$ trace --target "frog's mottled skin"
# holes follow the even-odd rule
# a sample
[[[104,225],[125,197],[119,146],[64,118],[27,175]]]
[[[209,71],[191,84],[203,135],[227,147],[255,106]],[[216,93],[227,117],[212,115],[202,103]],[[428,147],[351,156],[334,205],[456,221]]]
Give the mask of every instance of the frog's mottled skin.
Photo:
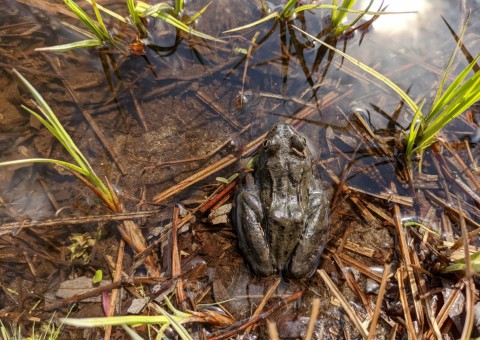
[[[314,176],[312,158],[305,139],[291,125],[277,124],[269,131],[259,155],[254,174],[246,174],[244,181],[235,198],[234,222],[239,240],[239,247],[254,273],[265,276],[278,272],[287,277],[300,278],[311,276],[317,267],[329,233],[328,216],[328,202],[319,182]]]

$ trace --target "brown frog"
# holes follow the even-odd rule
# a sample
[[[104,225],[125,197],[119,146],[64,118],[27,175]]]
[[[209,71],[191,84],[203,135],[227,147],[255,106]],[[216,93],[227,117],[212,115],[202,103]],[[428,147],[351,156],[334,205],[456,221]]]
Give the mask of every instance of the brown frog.
[[[300,278],[312,276],[320,261],[320,257],[328,238],[330,228],[328,222],[328,204],[326,196],[314,174],[312,156],[305,139],[291,125],[277,124],[269,132],[259,153],[254,173],[245,175],[244,180],[235,198],[235,206],[233,220],[238,234],[239,246],[250,267],[255,274],[265,276],[278,272],[284,276],[292,278]]]

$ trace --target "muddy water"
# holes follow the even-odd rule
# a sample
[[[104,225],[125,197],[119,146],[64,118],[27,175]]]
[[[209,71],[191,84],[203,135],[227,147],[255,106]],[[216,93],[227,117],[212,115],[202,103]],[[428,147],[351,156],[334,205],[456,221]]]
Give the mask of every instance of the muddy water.
[[[161,21],[149,23],[152,44],[143,56],[125,55],[116,51],[79,50],[60,54],[34,52],[34,48],[72,42],[84,37],[63,26],[61,20],[84,28],[76,19],[56,14],[63,4],[42,7],[40,3],[30,6],[15,2],[1,3],[0,50],[1,95],[0,106],[0,160],[28,157],[46,157],[69,159],[58,143],[19,106],[27,96],[9,71],[14,67],[37,87],[101,176],[107,176],[124,199],[127,210],[150,209],[153,197],[209,165],[230,154],[239,155],[246,144],[268,130],[275,122],[291,120],[307,136],[319,162],[318,169],[333,201],[337,202],[332,219],[336,237],[348,230],[348,240],[360,239],[385,257],[392,253],[393,239],[380,223],[365,227],[358,213],[337,192],[332,178],[339,177],[348,185],[375,195],[389,194],[393,182],[396,194],[408,196],[411,191],[396,177],[396,153],[371,155],[371,145],[363,145],[357,129],[352,127],[353,111],[360,112],[370,129],[390,138],[408,126],[412,114],[391,91],[350,63],[283,23],[268,22],[239,32],[221,33],[226,30],[252,22],[261,16],[260,4],[254,1],[219,1],[214,2],[194,25],[197,30],[223,39],[225,43],[186,38]],[[472,55],[479,53],[475,33],[478,26],[478,4],[466,2],[465,9],[455,1],[411,2],[404,8],[389,6],[387,11],[418,11],[410,14],[385,15],[372,25],[337,41],[328,38],[328,42],[386,75],[415,99],[432,98],[438,82],[456,43],[441,16],[458,32],[469,8],[473,11],[464,43]],[[0,171],[1,219],[5,222],[104,214],[105,210],[82,185],[62,170],[36,165]],[[233,234],[226,226],[217,234],[201,223],[200,215],[194,228],[199,228],[196,233],[182,236],[183,248],[189,254],[198,254],[206,259],[209,267],[208,277],[216,302],[238,296],[228,307],[238,318],[247,316],[271,282],[252,278],[237,251]],[[191,208],[211,192],[215,176],[228,177],[242,166],[238,163],[162,202],[168,206],[180,202]],[[48,248],[56,258],[68,243],[62,241],[75,228],[69,227],[48,235],[45,231],[24,236],[41,252]],[[321,33],[329,19],[329,11],[315,10],[297,16],[292,23],[313,35]],[[29,283],[33,280],[24,259],[14,259],[18,265],[2,262],[8,285],[19,284],[16,274],[21,273]],[[280,326],[300,322],[294,317],[305,315],[310,300],[305,298],[304,307],[296,306],[278,320]],[[447,138],[456,139],[474,131],[464,120],[447,129]],[[113,24],[109,27],[127,43],[135,38],[128,28]],[[145,223],[145,234],[169,221],[162,217]],[[277,299],[302,287],[295,284],[284,284],[279,291]],[[326,288],[316,281],[311,291],[323,296],[327,307]],[[187,3],[187,11],[194,12],[206,4],[201,0]],[[54,269],[46,263],[39,275],[46,279]],[[457,71],[467,64],[461,55],[454,64]],[[110,6],[124,14],[124,5],[120,2]],[[62,276],[71,275],[71,269],[61,267]],[[278,10],[278,4],[266,3],[270,11]],[[339,328],[331,319],[323,327]],[[82,230],[96,230],[96,226],[84,226]],[[111,226],[106,236],[115,237]],[[12,308],[7,301],[0,308]],[[251,54],[247,59],[246,52],[252,46]]]

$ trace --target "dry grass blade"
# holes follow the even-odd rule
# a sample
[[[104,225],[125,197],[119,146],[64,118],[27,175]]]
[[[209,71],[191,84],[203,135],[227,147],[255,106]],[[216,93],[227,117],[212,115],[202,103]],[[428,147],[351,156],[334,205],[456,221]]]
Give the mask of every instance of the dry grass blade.
[[[363,338],[368,338],[368,332],[355,312],[346,299],[333,282],[328,275],[325,270],[322,269],[317,271],[317,272],[330,290],[340,302],[345,311],[352,322],[356,328]]]
[[[419,296],[418,289],[412,267],[412,261],[410,256],[410,252],[408,246],[405,232],[401,218],[401,212],[399,207],[396,203],[394,206],[394,223],[398,238],[401,250],[402,257],[408,276],[409,283],[411,291],[413,298],[416,315],[419,329],[423,329],[424,319],[424,315],[422,306],[420,301],[415,298]],[[403,307],[408,309],[408,303]],[[392,190],[396,191],[392,184]]]
[[[437,317],[436,318],[436,322],[438,325],[440,329],[441,329],[444,324],[448,319],[449,317],[448,313],[451,308],[453,307],[462,291],[465,285],[465,281],[461,281],[451,294],[438,313]],[[434,339],[434,337],[433,332],[430,330],[426,333],[425,338],[428,339]]]
[[[469,240],[467,236],[467,230],[463,214],[459,214],[462,233],[464,251],[465,269],[466,293],[466,297],[465,310],[466,308],[465,324],[462,333],[461,340],[470,339],[474,323],[474,315],[475,295],[476,289],[473,280],[472,269],[472,265],[470,256],[469,251]],[[458,202],[459,210],[461,210],[460,201]]]
[[[252,315],[252,317],[256,317],[260,315],[263,309],[270,298],[277,288],[281,281],[281,278],[278,278],[272,285],[267,292],[258,306],[255,311]],[[252,328],[253,327],[248,327],[250,328],[247,328],[246,332],[249,332]]]
[[[400,293],[400,300],[403,308],[405,320],[407,327],[408,334],[414,339],[418,339],[417,338],[415,330],[410,312],[410,309],[405,287],[405,280],[407,277],[406,269],[404,267],[400,267],[397,271],[396,276],[398,284],[398,288]]]
[[[274,321],[267,319],[267,324],[269,339],[272,340],[279,340],[278,330],[277,329],[276,324]]]
[[[384,295],[385,295],[386,289],[386,285],[388,281],[390,275],[391,265],[389,264],[385,264],[381,283],[379,289],[379,291],[377,299],[373,316],[371,321],[369,330],[368,339],[369,340],[373,339],[373,338],[375,334],[375,330],[378,320],[380,313]]]
[[[315,323],[317,319],[319,314],[320,304],[320,300],[319,298],[315,298],[312,302],[310,318],[308,325],[306,334],[304,339],[307,340],[311,340],[312,338],[315,327]]]
[[[123,262],[124,252],[124,248],[125,242],[122,240],[120,240],[117,258],[113,280],[115,282],[120,282],[122,273]],[[110,302],[109,309],[106,316],[109,317],[113,316],[115,312],[115,306],[117,301],[119,288],[112,289]],[[104,339],[109,340],[111,335],[112,327],[111,325],[107,325],[105,329]]]

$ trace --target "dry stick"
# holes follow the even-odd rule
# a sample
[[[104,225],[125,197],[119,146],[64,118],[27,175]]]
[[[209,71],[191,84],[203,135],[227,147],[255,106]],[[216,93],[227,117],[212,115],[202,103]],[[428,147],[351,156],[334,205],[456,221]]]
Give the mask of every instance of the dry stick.
[[[268,332],[269,340],[280,340],[277,328],[275,322],[268,319],[265,321],[267,322],[267,326]]]
[[[120,240],[117,258],[113,280],[113,282],[120,282],[122,273],[123,262],[124,252],[124,247],[125,243],[123,239]],[[117,300],[119,290],[118,288],[114,288],[111,293],[109,309],[107,313],[107,317],[113,316],[115,312],[115,307]],[[106,326],[105,331],[104,339],[109,340],[111,335],[112,326]]]
[[[293,294],[289,297],[277,303],[271,308],[255,318],[251,318],[246,322],[235,328],[231,330],[219,335],[215,335],[208,340],[217,340],[226,339],[231,337],[235,335],[257,323],[262,320],[267,318],[276,311],[280,309],[301,297],[303,295],[303,291],[300,291]]]
[[[444,324],[449,317],[448,313],[453,306],[456,302],[458,297],[463,289],[464,285],[465,287],[465,282],[461,281],[457,288],[454,291],[450,296],[449,298],[444,304],[438,313],[436,320],[437,323],[440,328],[441,329]],[[436,339],[436,337],[434,337],[433,333],[430,329],[426,334],[425,338],[428,339]]]
[[[355,326],[363,338],[367,338],[368,332],[363,325],[361,321],[355,312],[346,299],[343,295],[335,285],[328,275],[324,269],[320,269],[322,270],[317,270],[317,272],[323,280],[327,286],[339,301],[342,306],[347,314],[351,321]]]
[[[265,306],[267,302],[275,291],[281,281],[281,278],[277,278],[265,295],[253,314],[252,315],[253,318],[259,316]],[[247,328],[246,333],[251,331],[252,327]]]
[[[141,123],[143,128],[145,132],[149,132],[150,130],[148,125],[142,108],[136,97],[136,95],[135,97],[131,88],[129,88],[129,92],[133,101],[133,103]]]
[[[306,334],[304,339],[307,340],[311,340],[315,327],[315,323],[318,317],[320,306],[320,299],[318,298],[314,298],[312,302],[311,312]]]
[[[344,266],[338,254],[342,252],[338,252],[332,256],[335,262],[340,269],[348,285],[352,291],[358,295],[363,304],[369,319],[372,317],[372,312],[369,303],[369,301],[357,282],[353,276],[352,272]]]
[[[181,267],[180,252],[178,246],[178,229],[179,211],[178,206],[174,206],[173,213],[173,223],[171,233],[172,240],[171,247],[172,252],[171,256],[172,260],[172,268],[171,272],[172,277],[176,277],[181,275]],[[186,299],[184,292],[183,281],[181,278],[176,281],[176,291],[177,301],[180,303],[184,302]]]
[[[419,329],[423,329],[424,321],[424,316],[423,309],[421,303],[417,298],[419,295],[418,289],[412,267],[411,268],[412,263],[404,229],[401,218],[401,212],[399,206],[395,203],[393,209],[394,216],[393,216],[396,232],[399,239],[399,243],[401,250],[402,258],[407,272],[412,295],[414,301],[414,305]],[[406,312],[410,309],[408,303],[402,306]],[[392,182],[392,191],[395,192],[395,187]],[[411,335],[416,338],[416,333]],[[412,330],[414,329],[412,324]]]
[[[344,262],[357,269],[363,274],[372,279],[378,282],[381,282],[382,278],[379,274],[376,273],[369,269],[369,267],[353,258],[342,252],[339,256],[343,262]]]
[[[405,267],[399,267],[396,273],[396,280],[397,278],[400,299],[403,309],[408,334],[409,338],[417,339],[415,329],[410,312],[408,300],[406,293],[405,285],[404,281],[407,276],[405,273],[406,271]]]
[[[442,338],[438,325],[436,322],[434,314],[431,303],[430,296],[425,296],[430,292],[428,288],[424,278],[421,274],[416,272],[416,274],[419,284],[419,288],[420,294],[419,299],[424,300],[424,304],[427,314],[427,321],[429,324],[431,331],[432,329],[438,339]],[[417,270],[420,270],[424,274],[428,276],[433,276],[432,274],[421,267],[420,262],[418,256],[416,252],[412,252],[412,259],[415,266],[418,266]]]
[[[82,113],[84,117],[90,125],[98,138],[102,143],[104,147],[110,155],[122,174],[125,175],[126,171],[124,167],[118,159],[118,156],[110,144],[100,128],[95,121],[89,112],[85,109],[82,106],[78,100],[76,94],[70,86],[68,82],[62,78],[60,78],[66,89]],[[50,59],[50,63],[55,72],[55,74],[58,78],[59,74],[57,67]]]
[[[474,184],[477,191],[480,191],[480,183],[477,178],[471,171],[464,162],[462,158],[460,157],[456,151],[452,149],[449,143],[442,141],[442,145],[446,147],[448,151],[452,154],[457,162],[461,168],[466,174],[473,184]]]
[[[156,210],[154,211],[137,212],[129,213],[109,214],[98,216],[93,216],[73,217],[53,219],[41,221],[29,221],[6,223],[0,226],[0,236],[10,233],[19,231],[25,228],[32,228],[36,227],[41,228],[68,225],[74,225],[92,223],[97,223],[113,221],[120,221],[132,219],[148,217],[158,214],[161,210]]]
[[[467,233],[468,238],[471,238],[476,235],[480,233],[480,224],[479,224],[467,216],[465,216],[463,212],[454,207],[432,193],[426,190],[426,195],[438,204],[442,205],[444,209],[458,215],[462,214],[464,221],[469,223],[471,225],[477,229]],[[461,247],[463,243],[463,236],[457,240],[451,248],[453,250],[457,249]]]
[[[465,261],[466,300],[465,307],[466,311],[465,324],[462,333],[461,338],[462,340],[469,339],[471,334],[474,323],[475,287],[473,280],[472,269],[472,265],[470,256],[469,251],[469,240],[467,236],[467,231],[465,221],[463,217],[463,214],[459,214],[462,233],[463,245],[464,249]],[[459,210],[461,210],[460,201],[459,199],[458,202]]]
[[[235,180],[230,183],[213,197],[213,198],[199,208],[200,213],[205,213],[209,210],[219,202],[233,190],[238,181],[236,180]]]
[[[391,265],[389,264],[384,264],[384,270],[381,283],[379,289],[378,295],[373,316],[371,322],[369,330],[368,340],[372,340],[375,334],[376,327],[380,313],[383,302],[383,298],[385,294],[386,290],[386,285],[388,281],[390,275]]]
[[[215,112],[218,116],[222,117],[230,126],[237,130],[243,129],[243,125],[242,125],[235,119],[230,118],[228,115],[223,112],[223,108],[219,105],[218,100],[217,98],[211,98],[208,94],[201,90],[198,90],[195,94],[195,96],[211,110]]]

